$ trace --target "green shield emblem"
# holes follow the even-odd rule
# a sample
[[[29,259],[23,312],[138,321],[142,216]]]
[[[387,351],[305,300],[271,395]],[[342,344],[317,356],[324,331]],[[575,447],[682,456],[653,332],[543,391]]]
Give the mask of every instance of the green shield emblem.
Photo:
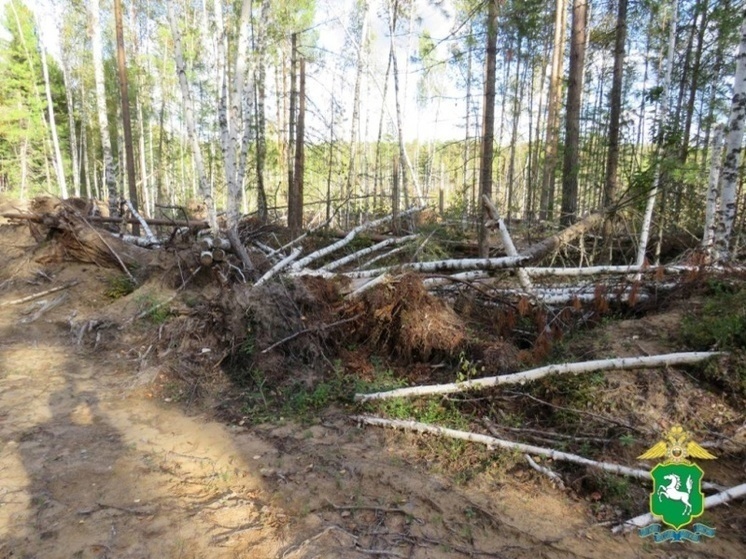
[[[691,463],[669,463],[655,465],[651,472],[654,483],[653,491],[650,496],[650,509],[652,514],[660,518],[662,522],[678,530],[703,513],[704,509],[704,495],[701,490],[701,481],[704,473],[698,465]]]

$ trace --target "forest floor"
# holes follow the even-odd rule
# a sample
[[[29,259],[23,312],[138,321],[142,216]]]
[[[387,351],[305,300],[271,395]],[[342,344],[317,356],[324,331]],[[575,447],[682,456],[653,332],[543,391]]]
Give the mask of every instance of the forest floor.
[[[424,558],[477,557],[521,558],[626,557],[734,558],[746,556],[746,505],[741,501],[706,511],[702,521],[717,529],[717,536],[699,544],[654,544],[636,534],[611,535],[613,522],[648,511],[648,483],[595,474],[583,469],[567,469],[568,489],[558,489],[514,453],[491,452],[430,437],[357,426],[349,417],[358,411],[352,402],[331,402],[313,413],[295,417],[226,413],[232,383],[217,372],[193,399],[169,350],[153,349],[164,332],[164,321],[134,319],[127,328],[120,325],[135,312],[110,300],[112,280],[119,273],[90,264],[47,260],[26,226],[4,224],[0,232],[0,558],[183,558],[284,558],[288,559],[397,557]],[[728,444],[715,451],[720,459],[703,465],[706,479],[730,486],[745,481],[746,467],[743,401],[704,385],[687,372],[660,370],[616,373],[594,377],[594,384],[581,386],[590,400],[621,418],[633,413],[654,432],[682,417],[706,430],[716,428]],[[564,342],[563,350],[578,360],[614,355],[643,355],[677,350],[671,336],[694,303],[687,299],[641,317],[607,321]],[[94,341],[78,344],[70,324],[114,306],[120,327]],[[598,458],[648,468],[633,458],[659,440],[641,438],[629,447],[612,443]],[[20,298],[70,282],[77,283],[48,297],[15,304]],[[57,305],[36,317],[44,300]],[[203,354],[218,351],[204,338]],[[510,410],[510,393],[502,400]]]

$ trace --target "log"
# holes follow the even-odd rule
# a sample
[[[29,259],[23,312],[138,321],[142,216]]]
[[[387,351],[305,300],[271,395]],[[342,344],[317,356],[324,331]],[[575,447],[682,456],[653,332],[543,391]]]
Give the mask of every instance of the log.
[[[544,456],[554,460],[565,461],[597,469],[618,475],[622,475],[647,481],[652,479],[649,471],[606,462],[599,462],[574,454],[543,447],[510,441],[482,434],[452,429],[409,420],[395,420],[366,415],[352,416],[351,419],[360,423],[377,426],[389,427],[441,436],[483,444],[490,449],[501,448],[527,454]],[[717,485],[704,482],[701,487],[708,489],[718,489]]]
[[[519,254],[503,220],[499,215],[499,213],[491,200],[487,195],[483,195],[484,204],[492,223],[496,225],[504,247],[508,256],[518,256]],[[520,284],[527,292],[531,293],[533,287],[529,275],[523,269],[519,268],[517,273]],[[488,227],[491,225],[488,223]]]
[[[363,257],[367,255],[392,245],[397,245],[405,243],[417,238],[419,235],[409,235],[402,237],[393,237],[356,252],[332,262],[320,268],[320,270],[331,271]]]
[[[512,384],[530,382],[553,374],[574,374],[613,370],[626,370],[676,365],[693,364],[720,355],[724,355],[724,352],[684,352],[649,356],[595,360],[577,363],[554,364],[541,367],[522,372],[498,376],[486,377],[462,382],[436,385],[410,387],[375,393],[354,395],[355,401],[366,402],[366,401],[418,396],[453,393],[496,386],[503,384]]]
[[[353,229],[341,240],[328,246],[314,252],[293,264],[290,268],[291,272],[298,272],[311,263],[331,253],[348,244],[360,233],[366,230],[377,227],[392,220],[394,216],[390,215],[383,218],[363,224]],[[415,207],[401,213],[401,217],[421,211],[425,207]]]
[[[292,263],[299,256],[302,251],[302,247],[296,247],[289,255],[274,266],[263,275],[255,284],[255,286],[259,286],[265,283]]]
[[[158,226],[191,227],[200,229],[209,227],[208,222],[201,220],[176,220],[157,218],[143,219],[149,225]],[[36,223],[44,223],[44,214],[27,214],[14,212],[0,213],[0,217],[17,220],[30,221]],[[88,216],[85,220],[95,223],[126,223],[131,224],[140,223],[139,219],[133,218],[125,218],[127,219],[99,216]]]
[[[384,273],[397,271],[404,272],[412,271],[413,272],[438,273],[454,271],[477,270],[493,270],[498,269],[513,268],[526,261],[526,257],[522,256],[514,256],[510,257],[466,259],[455,259],[416,263],[411,263],[398,266],[392,266],[357,272],[349,272],[343,275],[352,278],[376,277]]]

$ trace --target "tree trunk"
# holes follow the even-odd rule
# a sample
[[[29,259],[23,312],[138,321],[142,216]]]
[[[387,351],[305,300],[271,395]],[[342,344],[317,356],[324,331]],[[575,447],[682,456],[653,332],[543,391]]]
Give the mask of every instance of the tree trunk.
[[[170,1],[167,5],[167,12],[173,37],[177,72],[183,99],[184,116],[192,150],[194,163],[197,174],[199,193],[205,204],[207,212],[208,222],[214,235],[217,235],[218,227],[214,201],[205,173],[200,143],[197,134],[194,116],[194,107],[186,75],[186,68],[182,51],[181,36]]]
[[[291,38],[290,82],[290,94],[288,118],[288,137],[287,144],[288,148],[287,159],[288,199],[290,199],[290,192],[292,191],[294,183],[294,158],[295,152],[294,147],[296,114],[296,102],[297,98],[296,87],[297,48],[297,33],[292,33]],[[290,215],[288,215],[288,227],[290,227]]]
[[[555,173],[558,157],[559,125],[560,106],[562,85],[565,40],[566,0],[557,0],[556,5],[554,32],[554,39],[552,59],[547,121],[546,126],[546,140],[545,155],[540,202],[540,220],[551,219],[553,211],[554,197]]]
[[[368,21],[368,8],[369,4],[367,0],[363,0],[363,3],[360,9],[362,14],[362,26],[360,34],[360,39],[358,43],[357,61],[352,110],[352,116],[350,137],[349,160],[346,183],[346,196],[348,200],[346,216],[346,228],[349,228],[349,211],[350,205],[349,200],[353,199],[354,191],[353,184],[357,154],[357,139],[359,122],[360,106],[360,91],[365,59],[364,54],[364,46],[366,41]]]
[[[47,62],[47,56],[43,41],[39,40],[39,44],[41,49],[41,61],[46,95],[50,129],[54,153],[55,169],[60,195],[63,199],[68,197],[64,168],[58,136],[50,83]]]
[[[705,219],[702,246],[708,253],[711,253],[715,236],[716,221],[715,218],[718,212],[719,192],[719,183],[720,171],[722,163],[722,148],[723,130],[721,126],[717,126],[714,133],[713,137],[710,168],[705,213]]]
[[[118,196],[116,170],[112,154],[106,100],[103,60],[103,48],[101,30],[99,0],[90,0],[90,11],[91,23],[90,27],[92,55],[93,59],[95,88],[97,111],[104,165],[104,180],[109,200],[108,200],[110,215],[115,216],[119,215],[117,200]]]
[[[305,71],[305,58],[301,56],[299,62],[299,94],[297,131],[294,164],[293,186],[289,197],[288,216],[288,226],[291,231],[291,235],[295,236],[299,235],[303,227],[303,217],[304,201],[303,197],[304,185],[304,168],[305,160],[304,155],[305,109],[306,102],[305,95],[306,80]]]
[[[121,0],[114,0],[114,7],[117,48],[117,63],[121,102],[124,137],[124,146],[126,161],[129,199],[136,211],[138,210],[138,200],[136,184],[134,155],[131,124],[128,87],[128,80],[126,66],[126,58],[124,45]],[[135,223],[131,225],[133,236],[139,236],[139,224]]]
[[[264,222],[268,220],[268,208],[264,177],[266,153],[266,46],[266,33],[263,24],[259,28],[256,39],[258,55],[257,67],[255,74],[255,89],[256,141],[256,171],[258,218]],[[268,0],[264,0],[261,6],[261,23],[267,22],[270,4]]]
[[[660,106],[660,123],[665,122],[667,118],[671,80],[674,59],[678,16],[678,0],[673,0],[666,67]],[[656,166],[652,187],[649,193],[641,230],[641,234],[636,263],[639,267],[644,264],[654,208],[660,181],[660,164],[655,162]],[[658,130],[657,150],[660,155],[663,139],[662,130]]]
[[[80,147],[78,144],[76,123],[75,120],[74,101],[71,81],[67,64],[63,53],[60,60],[63,77],[68,108],[69,143],[71,159],[73,189],[75,197],[81,197],[81,179],[79,151]]]
[[[743,22],[740,29],[740,41],[738,53],[736,57],[736,67],[729,120],[726,128],[725,145],[725,157],[720,177],[720,195],[721,201],[715,234],[715,260],[725,262],[730,260],[730,249],[731,235],[736,213],[737,191],[744,133],[744,122],[746,118],[746,10],[742,10]]]
[[[579,163],[579,141],[582,89],[586,44],[586,21],[588,0],[574,0],[573,4],[569,77],[566,116],[566,132],[563,168],[562,199],[560,222],[566,226],[575,221],[577,210]]]
[[[494,146],[495,75],[496,71],[497,15],[497,0],[488,0],[488,10],[486,18],[486,59],[483,110],[482,139],[479,184],[480,197],[479,202],[479,257],[486,258],[489,254],[488,231],[486,224],[489,214],[484,202],[484,197],[492,198],[492,173]]]
[[[608,146],[603,206],[608,209],[614,204],[617,195],[620,133],[620,122],[622,103],[622,93],[626,38],[627,32],[627,0],[618,0],[618,6],[614,58],[614,62],[612,86],[610,94],[610,116]],[[610,233],[610,227],[607,227],[606,233]]]

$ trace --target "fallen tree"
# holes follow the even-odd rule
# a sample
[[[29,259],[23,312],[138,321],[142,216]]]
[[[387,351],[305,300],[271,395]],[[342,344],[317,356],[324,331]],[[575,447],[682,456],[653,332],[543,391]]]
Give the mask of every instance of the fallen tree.
[[[543,447],[510,441],[483,434],[453,429],[410,420],[395,420],[366,415],[351,416],[352,420],[362,424],[392,428],[480,443],[486,446],[491,450],[498,448],[547,457],[554,460],[565,461],[597,469],[615,474],[648,481],[652,479],[649,471],[638,469],[616,464],[591,460],[578,455]],[[712,483],[704,482],[701,487],[711,490],[722,490],[721,486]]]
[[[368,394],[356,394],[354,400],[361,402],[406,397],[410,397],[441,394],[447,394],[491,387],[503,384],[512,384],[530,382],[550,375],[565,374],[574,374],[613,370],[626,370],[698,363],[724,353],[720,352],[689,352],[627,358],[605,359],[576,363],[554,364],[518,373],[474,379],[462,382],[425,386],[410,387]]]

